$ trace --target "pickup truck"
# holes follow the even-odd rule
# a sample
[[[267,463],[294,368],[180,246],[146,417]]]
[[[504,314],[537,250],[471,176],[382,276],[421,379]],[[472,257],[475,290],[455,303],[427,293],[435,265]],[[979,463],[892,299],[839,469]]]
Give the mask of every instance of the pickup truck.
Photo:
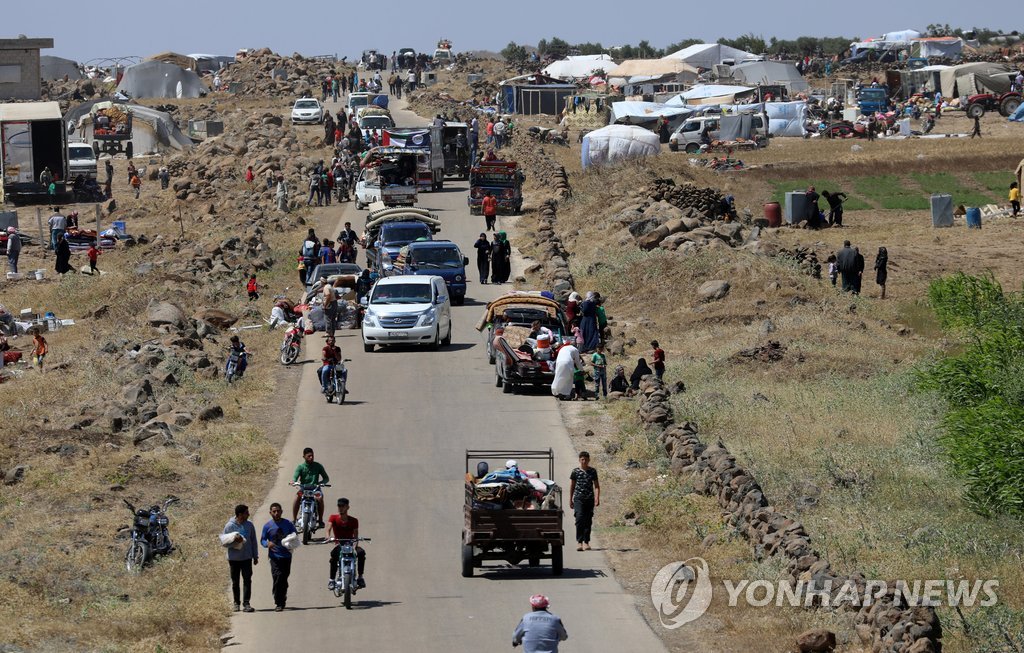
[[[494,347],[494,328],[499,325],[510,330],[520,328],[529,329],[535,321],[552,333],[553,346],[561,342],[561,338],[569,334],[568,321],[559,303],[553,299],[546,297],[539,291],[530,291],[514,290],[488,303],[480,320],[476,326],[478,331],[485,332],[486,338],[486,350],[489,364],[495,364],[499,353]],[[502,380],[499,370],[498,380]]]
[[[464,512],[464,526],[462,536],[462,577],[472,577],[475,570],[489,560],[500,560],[516,566],[525,560],[530,567],[538,567],[542,559],[550,559],[552,575],[559,576],[563,574],[563,548],[564,542],[562,496],[561,488],[553,482],[555,472],[553,449],[534,451],[469,450],[465,452],[466,468]],[[532,460],[540,463],[541,472],[546,472],[547,479],[538,478],[539,474],[528,470]],[[513,468],[508,467],[507,462],[518,463]],[[490,472],[492,463],[497,471]]]
[[[383,260],[383,268],[380,272],[381,276],[406,275],[430,275],[439,276],[444,279],[453,304],[460,306],[464,304],[467,290],[465,266],[469,264],[469,258],[464,256],[456,244],[447,240],[415,240],[400,248],[397,256],[392,260]]]

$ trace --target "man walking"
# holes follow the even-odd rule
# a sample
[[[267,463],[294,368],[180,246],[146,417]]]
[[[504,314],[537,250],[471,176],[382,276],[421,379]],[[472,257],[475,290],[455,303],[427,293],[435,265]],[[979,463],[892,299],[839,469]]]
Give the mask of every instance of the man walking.
[[[270,505],[271,520],[264,525],[261,538],[261,545],[268,548],[268,556],[272,577],[272,592],[275,604],[275,611],[280,612],[286,607],[288,584],[292,560],[292,552],[282,544],[283,539],[289,535],[297,532],[292,522],[282,517],[282,506],[275,502]]]
[[[51,207],[53,214],[48,220],[48,224],[50,231],[51,238],[50,245],[51,249],[56,250],[58,240],[60,235],[65,233],[67,225],[67,219],[57,208]]]
[[[530,597],[531,612],[527,613],[522,617],[513,634],[513,648],[523,644],[524,653],[557,653],[559,642],[567,640],[568,635],[559,617],[549,612],[548,608],[550,603],[546,596],[538,594]]]
[[[15,227],[11,226],[7,228],[8,239],[7,242],[7,254],[9,271],[13,273],[18,273],[18,261],[22,247],[22,243]]]
[[[570,508],[574,510],[576,530],[577,551],[590,550],[590,540],[594,511],[595,507],[600,506],[600,488],[597,470],[589,465],[590,461],[590,455],[586,450],[579,454],[579,467],[573,470],[570,476]]]
[[[249,510],[246,505],[240,504],[235,507],[235,516],[226,523],[223,534],[235,534],[235,541],[228,545],[227,552],[232,586],[234,611],[255,612],[250,603],[252,570],[253,566],[258,564],[258,549],[254,525],[249,520]]]
[[[851,241],[845,240],[843,248],[836,254],[836,267],[842,278],[842,290],[845,292],[854,292],[856,287],[855,280],[856,273],[855,269],[857,252],[851,247]]]
[[[655,375],[660,382],[663,378],[665,371],[665,353],[657,340],[652,340],[650,344],[652,348],[652,362]]]
[[[490,191],[487,191],[481,203],[481,207],[485,218],[485,229],[493,232],[495,227],[498,204],[496,199]]]

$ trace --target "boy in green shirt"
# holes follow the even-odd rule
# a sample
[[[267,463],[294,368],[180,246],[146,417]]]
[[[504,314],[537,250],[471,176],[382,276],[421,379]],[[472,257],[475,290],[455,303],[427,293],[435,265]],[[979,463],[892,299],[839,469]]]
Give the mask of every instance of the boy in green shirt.
[[[596,352],[592,355],[591,360],[594,369],[593,374],[593,378],[595,385],[595,398],[600,397],[602,393],[605,398],[607,398],[607,376],[606,372],[607,366],[607,361],[603,345],[599,344]]]
[[[313,486],[319,484],[325,484],[329,482],[329,478],[323,466],[314,460],[314,450],[307,446],[303,451],[304,461],[297,466],[293,476],[293,482],[303,486]],[[319,528],[323,528],[324,503],[322,493],[318,492],[317,496]],[[302,490],[300,486],[293,504],[293,522],[297,520],[302,494]]]

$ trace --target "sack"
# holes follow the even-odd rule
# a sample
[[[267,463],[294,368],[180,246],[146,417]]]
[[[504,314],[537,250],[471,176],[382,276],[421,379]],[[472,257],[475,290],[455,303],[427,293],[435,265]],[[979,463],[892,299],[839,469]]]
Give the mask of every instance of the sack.
[[[316,245],[313,241],[309,240],[305,240],[303,244],[302,251],[302,256],[306,258],[313,258]]]
[[[235,532],[233,533],[227,533],[218,535],[221,546],[226,548],[241,549],[246,540],[240,533]]]
[[[283,546],[287,549],[291,551],[297,549],[301,545],[301,541],[297,533],[292,533],[282,539],[281,544]]]

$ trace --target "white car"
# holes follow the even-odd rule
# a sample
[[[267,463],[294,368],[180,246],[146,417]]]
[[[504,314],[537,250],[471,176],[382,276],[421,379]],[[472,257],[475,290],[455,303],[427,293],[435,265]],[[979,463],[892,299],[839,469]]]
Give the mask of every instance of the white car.
[[[381,190],[379,178],[376,169],[370,168],[366,168],[361,171],[356,183],[355,192],[355,202],[356,208],[360,210],[381,199]]]
[[[323,106],[320,101],[314,98],[301,98],[294,103],[291,114],[291,120],[292,124],[307,123],[320,124],[324,121],[325,111]]]
[[[372,352],[375,346],[424,344],[434,348],[450,345],[452,332],[450,295],[443,278],[438,276],[402,275],[380,279],[373,287],[368,298],[364,300],[366,308],[362,328],[362,336],[365,352]]]

